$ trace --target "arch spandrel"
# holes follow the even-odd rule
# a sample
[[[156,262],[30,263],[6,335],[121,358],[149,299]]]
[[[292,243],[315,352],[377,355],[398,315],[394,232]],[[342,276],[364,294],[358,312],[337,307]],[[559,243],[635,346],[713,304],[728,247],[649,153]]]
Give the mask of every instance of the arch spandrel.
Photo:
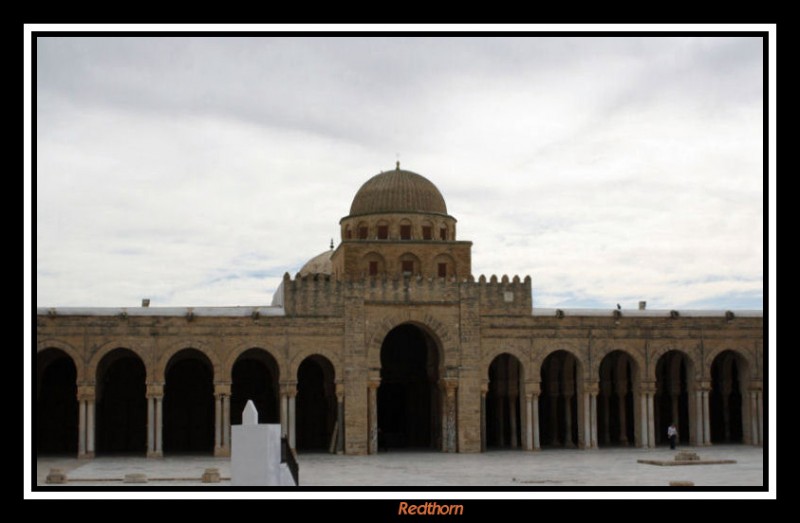
[[[704,372],[710,381],[711,371],[711,367],[718,356],[727,351],[734,353],[739,359],[745,363],[749,379],[760,379],[760,374],[758,373],[759,367],[756,363],[757,359],[751,347],[744,343],[727,343],[711,344],[705,343],[704,362]]]
[[[153,376],[155,383],[165,383],[166,366],[172,358],[174,356],[181,351],[187,349],[194,349],[204,354],[212,364],[212,378],[214,382],[218,381],[218,377],[224,375],[224,368],[217,353],[207,343],[189,339],[171,344],[160,356]]]
[[[646,370],[645,380],[655,382],[656,380],[656,370],[660,359],[669,352],[674,351],[681,353],[687,358],[693,373],[690,379],[693,381],[704,379],[704,371],[701,364],[700,351],[700,340],[683,340],[679,341],[667,340],[655,340],[649,343],[648,352],[648,360],[649,364]]]
[[[301,364],[308,358],[314,356],[319,356],[327,360],[330,364],[334,371],[334,380],[343,380],[344,372],[339,356],[331,353],[331,352],[314,348],[315,349],[306,349],[298,352],[292,357],[288,365],[290,379],[297,380],[298,371]]]
[[[447,364],[452,364],[453,360],[457,361],[459,350],[457,343],[451,336],[449,330],[442,321],[428,314],[409,310],[402,314],[394,315],[384,319],[375,326],[367,337],[367,368],[381,368],[380,354],[383,342],[389,333],[395,328],[403,324],[411,324],[421,329],[434,340],[439,358],[439,365],[443,367]]]
[[[592,346],[592,352],[591,367],[588,374],[595,379],[599,379],[600,373],[600,368],[604,359],[610,354],[618,351],[628,356],[633,361],[637,371],[640,375],[645,372],[646,366],[646,361],[644,355],[644,344],[643,342],[641,350],[636,350],[624,345],[616,345],[610,341],[599,346],[594,344]]]
[[[579,368],[585,378],[586,373],[589,368],[588,347],[588,340],[534,340],[533,354],[531,360],[531,370],[540,374],[542,365],[545,359],[552,354],[558,351],[564,351],[575,357],[579,365]]]
[[[489,368],[496,358],[504,354],[510,355],[516,358],[521,368],[522,376],[525,381],[539,381],[539,376],[533,376],[530,372],[530,361],[529,354],[525,351],[517,347],[499,346],[486,352],[481,359],[481,372],[482,379],[488,379]]]
[[[48,349],[56,349],[62,351],[69,357],[70,357],[76,370],[76,382],[79,384],[86,383],[87,371],[85,362],[78,351],[68,343],[61,340],[53,339],[45,339],[37,342],[37,354]]]
[[[262,351],[271,357],[276,362],[279,376],[279,379],[286,379],[285,376],[289,376],[288,371],[289,365],[284,351],[263,343],[263,342],[249,341],[238,344],[227,353],[223,366],[223,371],[216,380],[218,382],[230,382],[232,378],[233,367],[241,356],[246,352],[252,349]]]
[[[109,354],[117,350],[128,350],[135,354],[141,362],[145,368],[146,374],[146,382],[150,382],[153,377],[153,366],[150,362],[150,357],[146,350],[134,343],[132,343],[128,340],[112,340],[102,344],[95,352],[89,361],[87,371],[92,380],[96,380],[98,367],[101,361]]]

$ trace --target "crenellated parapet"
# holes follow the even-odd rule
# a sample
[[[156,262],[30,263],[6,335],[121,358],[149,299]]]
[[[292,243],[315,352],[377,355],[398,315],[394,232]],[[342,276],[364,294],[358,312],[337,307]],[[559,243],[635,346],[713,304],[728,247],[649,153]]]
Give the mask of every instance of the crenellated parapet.
[[[499,280],[496,275],[492,275],[487,282],[486,276],[481,275],[476,283],[480,304],[480,311],[482,316],[507,315],[531,315],[532,307],[532,293],[531,279],[528,275],[522,280],[516,275],[511,279],[505,274]]]
[[[287,316],[342,316],[344,312],[344,282],[327,275],[314,275],[302,276],[298,275],[293,279],[286,273],[273,301],[283,306]]]

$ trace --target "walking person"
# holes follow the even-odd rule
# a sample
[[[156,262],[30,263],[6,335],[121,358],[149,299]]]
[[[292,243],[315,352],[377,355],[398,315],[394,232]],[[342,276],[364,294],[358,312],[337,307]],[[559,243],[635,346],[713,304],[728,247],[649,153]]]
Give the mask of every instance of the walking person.
[[[668,427],[667,434],[668,438],[670,442],[670,449],[675,450],[678,437],[678,432],[674,422]]]

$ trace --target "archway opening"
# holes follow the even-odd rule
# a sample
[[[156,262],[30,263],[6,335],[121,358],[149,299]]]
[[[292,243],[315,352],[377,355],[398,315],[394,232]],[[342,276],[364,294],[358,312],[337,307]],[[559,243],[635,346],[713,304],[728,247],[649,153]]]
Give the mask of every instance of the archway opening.
[[[678,443],[687,443],[691,441],[690,407],[689,402],[691,370],[690,361],[684,353],[676,350],[672,350],[665,353],[658,361],[656,368],[656,391],[654,402],[656,410],[655,420],[655,438],[657,444],[668,444],[667,429],[671,423],[675,423],[678,430]]]
[[[562,350],[558,350],[547,356],[541,366],[541,392],[539,406],[540,439],[542,447],[562,447],[573,448],[579,446],[578,425],[578,401],[579,393],[578,389],[579,371],[577,358],[569,352]]]
[[[334,370],[329,360],[319,355],[313,355],[303,360],[298,369],[297,401],[296,444],[298,450],[318,451],[329,450],[336,420],[336,398],[335,393]]]
[[[78,428],[77,373],[74,361],[65,353],[58,349],[47,349],[37,353],[37,415],[36,419],[37,455],[58,455],[63,454],[76,455],[78,450]]]
[[[381,382],[378,391],[378,420],[379,448],[391,450],[401,448],[437,448],[441,446],[441,416],[443,396],[439,386],[439,362],[437,344],[429,334],[413,324],[403,324],[393,329],[385,338],[381,348]]]
[[[714,360],[711,368],[712,386],[709,399],[711,439],[712,443],[742,443],[744,434],[743,427],[743,407],[742,392],[746,367],[742,358],[733,351],[728,350],[719,354]]]
[[[144,364],[135,353],[127,349],[116,349],[105,355],[98,365],[96,383],[96,448],[98,454],[125,453],[145,454],[146,450],[147,401],[146,396],[146,372]]]
[[[522,427],[520,406],[521,374],[520,362],[515,356],[505,353],[495,357],[489,368],[489,387],[486,399],[486,435],[488,448],[520,448],[522,439]]]
[[[248,400],[252,400],[258,412],[259,423],[264,424],[268,423],[272,424],[280,422],[279,396],[279,371],[277,362],[269,353],[261,349],[253,348],[242,353],[237,359],[232,370],[231,398],[230,403],[230,421],[232,425],[241,424],[243,410]]]
[[[165,453],[212,453],[214,445],[214,408],[213,385],[213,365],[203,353],[194,349],[184,349],[173,356],[167,365],[163,404],[163,447]]]
[[[611,352],[604,357],[600,366],[600,386],[597,405],[598,419],[598,446],[626,446],[635,443],[635,420],[634,385],[637,378],[635,364],[631,357],[624,352],[617,350]]]

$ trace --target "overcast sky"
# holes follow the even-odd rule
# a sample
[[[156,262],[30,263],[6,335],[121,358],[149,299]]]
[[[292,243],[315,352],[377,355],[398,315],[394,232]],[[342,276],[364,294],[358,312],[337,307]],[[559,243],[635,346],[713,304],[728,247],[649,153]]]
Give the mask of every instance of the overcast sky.
[[[532,276],[534,307],[634,307],[644,299],[650,308],[761,309],[763,296],[763,51],[761,38],[395,38],[214,38],[80,38],[38,38],[36,50],[36,306],[137,306],[147,296],[152,306],[267,305],[284,272],[294,275],[307,260],[340,240],[338,224],[360,186],[375,173],[393,168],[398,155],[403,168],[426,176],[439,188],[458,223],[458,239],[473,241],[473,274]]]

